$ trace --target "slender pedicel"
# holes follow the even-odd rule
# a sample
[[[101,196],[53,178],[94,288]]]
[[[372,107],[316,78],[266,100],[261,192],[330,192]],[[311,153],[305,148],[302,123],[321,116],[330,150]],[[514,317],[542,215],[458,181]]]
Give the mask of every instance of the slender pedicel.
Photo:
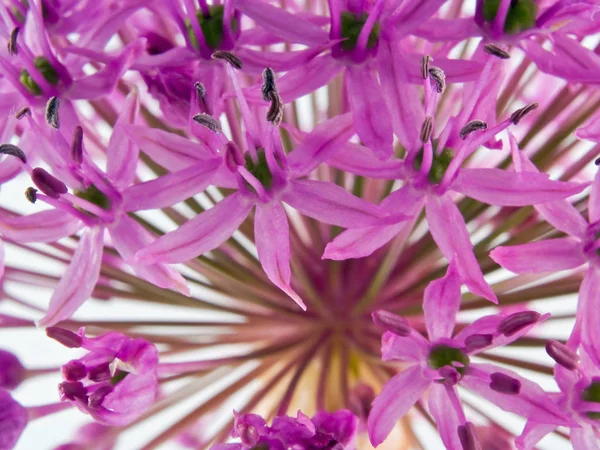
[[[217,59],[224,60],[237,70],[241,70],[243,66],[242,60],[230,52],[222,51],[216,51],[212,53],[212,59]]]
[[[48,101],[46,105],[45,116],[46,122],[54,128],[58,129],[60,125],[59,114],[60,99],[54,96],[52,96]]]
[[[481,130],[486,130],[488,126],[487,127],[487,123],[481,120],[473,120],[469,122],[460,130],[459,135],[462,140],[465,140],[468,135],[476,131]]]
[[[484,45],[484,52],[493,56],[497,57],[501,59],[508,59],[510,58],[510,54],[502,49],[496,45],[491,43]]]

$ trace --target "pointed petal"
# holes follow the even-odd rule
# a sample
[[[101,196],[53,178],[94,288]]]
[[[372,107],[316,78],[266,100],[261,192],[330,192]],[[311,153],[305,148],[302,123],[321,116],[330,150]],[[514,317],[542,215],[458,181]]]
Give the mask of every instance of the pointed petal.
[[[126,212],[153,209],[158,209],[173,205],[201,192],[210,184],[216,171],[222,163],[222,158],[214,158],[211,160],[200,162],[180,171],[172,172],[149,181],[133,185],[123,192],[124,201],[123,207]]]
[[[585,126],[578,129],[575,134],[580,139],[587,139],[596,142],[600,142],[600,114],[596,114],[596,116],[588,123]]]
[[[326,182],[310,180],[292,180],[289,189],[283,196],[283,201],[305,215],[325,223],[348,228],[364,227],[375,224],[380,223],[382,218],[387,215],[383,210],[349,193],[339,186]]]
[[[455,325],[456,315],[459,310],[462,297],[460,292],[461,282],[454,258],[450,264],[444,277],[433,281],[425,288],[423,308],[428,335],[430,341],[434,341],[440,338],[450,338]]]
[[[341,149],[354,134],[354,125],[351,113],[339,115],[316,126],[311,133],[307,134],[301,143],[295,147],[288,157],[288,165],[294,177],[300,177],[309,173],[320,164],[327,161],[340,149]]]
[[[13,217],[8,217],[0,219],[0,234],[6,239],[18,242],[54,242],[64,237],[74,234],[81,226],[81,222],[68,213],[60,210],[47,210],[25,216]]]
[[[597,367],[600,367],[600,332],[598,325],[600,318],[600,269],[591,263],[579,289],[579,301],[577,309],[577,323],[573,331],[574,334],[578,332],[578,324],[581,323],[581,343],[590,358]]]
[[[323,51],[323,47],[312,47],[304,50],[292,51],[271,52],[267,51],[255,51],[241,46],[238,50],[236,47],[236,55],[244,62],[244,71],[248,73],[255,73],[260,74],[265,67],[270,67],[276,72],[288,71],[308,63],[316,56]]]
[[[383,334],[381,347],[382,357],[382,361],[394,361],[421,362],[427,358],[430,348],[429,342],[421,335],[412,329],[410,336],[400,336],[388,331]]]
[[[236,0],[235,7],[256,22],[256,23],[270,32],[289,42],[302,43],[308,45],[313,45],[324,44],[328,42],[328,34],[320,27],[309,21],[287,11],[281,8],[277,8],[263,1],[257,0]]]
[[[414,33],[418,36],[433,42],[446,41],[461,41],[467,38],[481,36],[481,30],[472,17],[467,17],[463,18],[456,18],[451,20],[432,18],[419,27]]]
[[[438,431],[447,450],[463,450],[462,444],[458,435],[458,427],[462,424],[455,409],[452,407],[453,403],[448,394],[447,389],[454,389],[454,387],[447,388],[444,384],[432,383],[428,393],[428,404],[430,412],[435,420]],[[455,391],[454,395],[457,395]]]
[[[253,204],[238,193],[234,193],[208,210],[198,215],[175,230],[159,238],[151,244],[137,253],[136,260],[145,265],[159,262],[170,263],[184,262],[216,248],[230,237],[249,214]]]
[[[365,66],[357,66],[351,65],[346,68],[345,79],[348,99],[352,113],[357,134],[367,147],[371,149],[380,160],[387,160],[393,153],[393,137],[392,124],[389,118],[389,112],[382,94],[380,85],[374,72]]]
[[[121,129],[120,125],[125,124],[134,124],[139,112],[139,94],[134,89],[127,97],[117,120],[112,134],[107,147],[107,168],[106,172],[115,185],[122,189],[132,184],[135,176],[139,152],[139,147],[129,140],[125,132]]]
[[[296,292],[291,288],[290,283],[291,276],[290,261],[289,227],[286,214],[281,204],[277,203],[257,205],[255,215],[255,239],[259,260],[268,278],[294,300],[302,309],[306,310],[305,304]]]
[[[424,376],[422,369],[418,364],[405,370],[391,378],[384,386],[382,390],[374,401],[368,419],[368,429],[370,440],[373,446],[377,446],[383,442],[387,437],[400,418],[407,414],[410,409],[420,398],[423,393],[432,382]]]
[[[357,175],[375,178],[390,179],[396,179],[400,177],[404,170],[403,161],[395,158],[391,158],[386,161],[382,161],[374,156],[372,151],[361,145],[351,143],[347,143],[328,159],[327,163],[334,167],[351,173]]]
[[[501,247],[496,248],[490,252],[490,257],[502,267],[515,273],[532,273],[553,272],[564,270],[572,269],[584,264],[586,260],[582,250],[582,244],[578,239],[570,237],[561,238],[539,241],[521,245]]]
[[[518,450],[530,450],[534,449],[536,445],[542,438],[556,429],[557,425],[542,424],[529,420],[528,421],[521,435],[514,440]]]
[[[600,450],[600,442],[598,437],[593,428],[589,425],[585,424],[580,428],[572,428],[570,434],[570,439],[573,446],[573,450]]]
[[[451,186],[451,189],[487,204],[502,206],[522,206],[538,204],[565,198],[582,191],[587,186],[583,184],[550,180],[547,174],[528,172],[514,172],[498,169],[461,169]]]
[[[462,279],[470,291],[497,304],[497,299],[494,293],[483,277],[479,264],[473,253],[473,249],[464,219],[454,202],[447,196],[428,196],[426,210],[427,221],[433,238],[446,258],[451,261],[455,256],[458,269]]]
[[[506,411],[512,412],[526,418],[534,418],[541,422],[558,425],[567,424],[568,420],[546,392],[537,384],[522,377],[513,371],[490,364],[471,363],[465,375],[460,382],[462,386],[481,396]],[[512,395],[506,394],[495,391],[490,388],[490,375],[497,372],[501,373],[517,380],[521,383],[520,393]],[[471,375],[476,371],[476,376]]]
[[[588,203],[589,215],[590,224],[600,220],[600,171],[597,171],[593,181],[592,188],[589,199]]]
[[[186,281],[180,273],[164,264],[158,264],[142,265],[135,262],[134,257],[136,252],[153,242],[153,236],[138,223],[127,215],[123,214],[117,222],[111,226],[109,230],[114,246],[126,263],[131,265],[138,276],[162,288],[169,289],[174,289],[185,295],[190,295],[190,291]]]
[[[58,284],[51,298],[47,314],[37,322],[38,326],[51,326],[63,320],[69,319],[90,296],[99,277],[103,251],[103,243],[104,227],[93,227],[85,230],[75,251],[72,260]]]

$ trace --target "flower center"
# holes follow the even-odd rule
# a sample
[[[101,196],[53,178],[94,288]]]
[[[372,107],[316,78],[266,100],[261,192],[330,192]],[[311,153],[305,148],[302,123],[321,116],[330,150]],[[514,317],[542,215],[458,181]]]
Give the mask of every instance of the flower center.
[[[438,141],[435,140],[432,142],[434,155],[428,175],[428,180],[433,184],[439,184],[443,178],[454,156],[454,151],[449,148],[445,148],[440,154],[436,154],[436,149]],[[422,167],[424,149],[422,148],[417,154],[413,162],[413,167],[416,172]]]
[[[462,375],[464,375],[464,370],[468,367],[470,360],[468,356],[460,349],[442,344],[438,344],[432,348],[428,357],[428,364],[430,368],[437,370],[447,366],[453,367]]]
[[[508,34],[515,34],[531,28],[535,26],[537,11],[537,5],[535,0],[512,0],[509,7],[504,26],[504,32]],[[493,21],[496,17],[500,6],[501,0],[485,0],[483,4],[483,15],[485,20],[489,22]]]
[[[352,51],[356,47],[358,38],[368,18],[368,13],[363,13],[360,17],[353,13],[348,11],[341,12],[341,37],[347,39],[340,43],[342,49],[346,51]],[[373,27],[369,35],[367,42],[367,48],[370,49],[374,47],[378,43],[380,31],[380,27],[379,22],[376,22]]]
[[[600,379],[595,378],[593,382],[585,389],[581,392],[581,399],[588,402],[600,403]],[[589,418],[596,419],[600,419],[600,412],[587,412],[586,414]]]
[[[270,189],[273,183],[273,176],[268,166],[264,149],[258,149],[257,152],[258,159],[255,164],[249,153],[246,153],[245,158],[245,167],[267,190]],[[255,190],[248,183],[248,187],[253,191]]]
[[[53,85],[57,85],[60,79],[58,74],[46,58],[42,56],[38,56],[33,61],[34,66],[49,83]],[[40,87],[33,79],[27,70],[23,69],[20,75],[20,82],[31,94],[37,96],[42,94],[42,91]]]
[[[209,6],[209,15],[206,17],[200,9],[196,13],[197,21],[200,26],[204,39],[208,47],[213,50],[218,49],[222,42],[223,38],[223,33],[224,7],[221,5]],[[199,44],[190,22],[186,18],[186,27],[190,41],[195,49],[199,49]],[[235,18],[231,18],[230,27],[233,32],[237,31],[239,24]]]
[[[111,206],[111,200],[93,184],[91,184],[87,189],[79,191],[74,191],[74,194],[78,197],[91,203],[105,210],[109,210]],[[85,211],[83,212],[90,213]]]

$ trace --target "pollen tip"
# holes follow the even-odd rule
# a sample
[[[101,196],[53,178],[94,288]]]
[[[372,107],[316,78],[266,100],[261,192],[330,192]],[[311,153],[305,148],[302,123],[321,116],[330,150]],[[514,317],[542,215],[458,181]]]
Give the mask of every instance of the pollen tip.
[[[503,50],[498,46],[494,44],[490,43],[484,45],[484,52],[490,55],[497,57],[501,59],[508,59],[511,57],[509,53]]]
[[[261,89],[262,97],[264,101],[272,101],[270,96],[272,92],[276,92],[275,75],[272,69],[266,66],[262,73],[263,84]]]
[[[45,118],[47,123],[54,128],[57,129],[60,127],[60,123],[58,111],[59,111],[60,101],[58,97],[52,96],[48,101],[46,105]]]
[[[271,101],[271,104],[266,116],[267,121],[268,121],[274,126],[279,126],[283,119],[284,109],[283,102],[277,91],[273,91],[268,94]]]
[[[9,55],[13,56],[18,54],[17,39],[20,31],[20,27],[16,27],[14,28],[13,28],[10,34],[9,39],[7,43],[7,48]]]
[[[195,122],[207,128],[215,133],[219,133],[222,131],[221,126],[217,120],[209,114],[203,113],[199,113],[194,116],[193,119]]]
[[[28,106],[24,106],[16,112],[15,117],[18,121],[19,120],[26,116],[31,116],[31,110]]]
[[[219,50],[212,53],[211,57],[214,59],[218,59],[223,60],[230,64],[234,69],[241,70],[243,66],[243,61],[232,53],[224,51]]]
[[[20,148],[15,145],[6,143],[8,144],[1,144],[0,147],[0,154],[8,155],[16,157],[22,161],[25,165],[27,163],[27,159],[25,154]]]
[[[462,140],[465,140],[469,134],[479,130],[486,130],[488,126],[486,122],[481,120],[473,120],[469,122],[460,130],[459,135]]]
[[[533,103],[528,105],[513,112],[510,117],[510,121],[515,125],[519,123],[521,119],[534,110],[538,108],[538,103]]]
[[[430,140],[432,132],[433,126],[433,119],[431,116],[427,116],[424,121],[422,125],[420,135],[420,139],[422,143],[426,143]]]
[[[36,203],[37,199],[37,189],[36,189],[32,187],[28,187],[25,191],[25,196],[28,201],[32,203]]]
[[[427,79],[429,74],[430,65],[433,60],[433,59],[430,55],[426,54],[421,59],[421,74],[423,79]]]
[[[428,71],[430,76],[434,81],[436,85],[437,92],[441,94],[445,92],[446,86],[446,77],[444,71],[440,68],[435,66],[431,66]]]

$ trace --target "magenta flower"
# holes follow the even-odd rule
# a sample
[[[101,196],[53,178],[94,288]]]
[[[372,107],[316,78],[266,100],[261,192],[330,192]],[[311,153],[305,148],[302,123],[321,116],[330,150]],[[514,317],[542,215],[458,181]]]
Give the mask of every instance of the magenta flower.
[[[91,422],[79,428],[73,440],[69,443],[58,446],[53,450],[86,450],[92,447],[98,450],[112,450],[115,446],[117,440],[115,436],[110,433],[112,428],[97,422]],[[102,445],[98,444],[102,441]]]
[[[0,349],[0,388],[11,390],[16,388],[24,379],[26,374],[26,370],[17,357],[13,353]]]
[[[268,448],[272,450],[300,449],[341,450],[354,448],[354,442],[358,420],[349,410],[339,410],[333,413],[319,411],[311,418],[298,411],[296,418],[285,416],[275,417],[270,428],[263,418],[254,414],[235,414],[235,423],[232,436],[241,440],[240,444],[220,444],[213,446],[210,450],[246,450]]]
[[[28,414],[26,409],[13,399],[10,393],[0,387],[0,449],[5,450],[10,450],[15,446],[20,436],[28,422]]]
[[[82,348],[89,351],[86,355],[63,365],[61,369],[64,381],[59,385],[61,400],[70,402],[83,412],[92,416],[96,421],[108,425],[127,425],[143,414],[154,403],[158,389],[158,382],[156,368],[158,361],[158,352],[155,346],[146,340],[138,338],[134,339],[120,333],[112,332],[93,338],[87,338],[83,327],[76,334],[60,328],[50,327],[46,329],[48,335],[70,348]]]
[[[384,361],[396,360],[406,362],[408,367],[388,381],[374,401],[368,420],[369,436],[374,447],[383,442],[399,419],[429,390],[429,407],[446,448],[453,450],[461,450],[465,434],[472,426],[467,420],[461,406],[456,387],[458,383],[505,410],[513,412],[527,418],[542,417],[549,423],[559,425],[567,423],[567,419],[546,393],[536,384],[509,370],[490,364],[472,363],[469,358],[485,350],[509,344],[525,334],[535,325],[547,317],[531,311],[518,312],[507,316],[495,315],[482,317],[452,336],[456,317],[461,302],[460,283],[456,264],[453,259],[444,278],[431,282],[425,290],[423,307],[428,339],[424,337],[400,318],[396,319],[393,327],[388,325],[389,319],[385,320],[389,313],[375,312],[373,316],[375,322],[393,330],[385,333],[382,339],[382,357]]]

